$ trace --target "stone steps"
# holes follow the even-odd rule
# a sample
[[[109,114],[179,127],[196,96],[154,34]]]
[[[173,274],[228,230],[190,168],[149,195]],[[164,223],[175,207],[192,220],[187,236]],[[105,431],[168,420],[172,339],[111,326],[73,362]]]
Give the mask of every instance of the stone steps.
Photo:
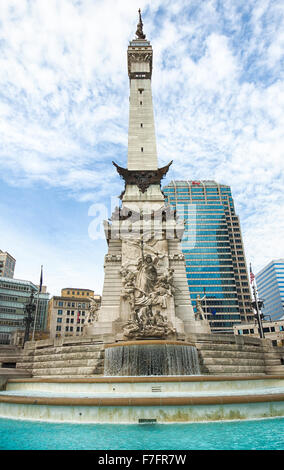
[[[33,375],[34,377],[38,376],[40,377],[51,376],[62,376],[71,375],[75,376],[78,375],[83,376],[87,375],[88,376],[96,374],[97,375],[102,373],[103,368],[99,367],[98,368],[90,367],[67,367],[59,368],[53,367],[55,368],[45,369],[33,369]]]
[[[264,367],[265,365],[263,358],[258,359],[238,358],[238,360],[237,361],[235,357],[216,357],[212,358],[203,358],[203,365],[207,366],[210,365],[215,365],[217,366],[221,364],[226,365],[232,365],[240,367],[243,366],[259,366]]]
[[[263,350],[261,347],[252,345],[243,345],[243,346],[235,344],[225,344],[215,343],[209,344],[207,343],[203,344],[197,343],[197,349],[210,352],[215,351],[223,352],[226,351],[234,352],[235,353],[239,351],[242,352],[251,352],[256,353],[263,354]]]
[[[235,364],[233,365],[221,364],[219,365],[216,364],[212,365],[207,365],[206,368],[206,373],[212,375],[224,375],[228,374],[233,375],[237,374],[242,375],[261,375],[261,374],[265,375],[264,367],[262,366],[247,366],[243,365],[239,366]],[[202,371],[202,367],[201,367],[201,373]]]
[[[248,358],[252,359],[256,358],[263,358],[263,354],[257,351],[236,351],[232,352],[231,350],[227,349],[226,350],[222,350],[222,357],[233,357],[236,359]],[[207,357],[214,358],[220,357],[220,351],[216,350],[202,350],[202,357],[205,358]]]
[[[100,351],[95,351],[97,352],[75,353],[71,353],[69,354],[65,352],[61,354],[51,355],[53,354],[48,354],[40,356],[34,356],[33,358],[29,357],[24,357],[22,358],[22,362],[26,364],[28,363],[37,362],[60,361],[77,359],[83,361],[89,359],[97,359],[101,358],[103,353]]]
[[[42,369],[62,368],[67,367],[73,366],[74,367],[91,366],[89,367],[93,366],[95,367],[98,363],[98,362],[102,363],[103,359],[97,360],[99,359],[92,359],[81,361],[83,360],[76,360],[74,359],[72,360],[67,359],[63,361],[58,360],[51,362],[34,362],[33,368]]]
[[[103,345],[99,344],[101,345],[75,345],[65,346],[53,347],[41,348],[43,349],[36,348],[35,350],[29,351],[29,353],[35,356],[48,355],[48,354],[55,355],[63,352],[67,354],[71,353],[75,353],[96,351],[100,351],[103,347]]]
[[[275,366],[270,366],[266,367],[266,373],[270,375],[283,375],[284,377],[284,366],[282,365],[277,365]]]
[[[48,344],[34,349],[25,349],[24,353],[21,359],[17,364],[17,369],[22,370],[29,370],[33,376],[74,376],[97,375],[103,373],[104,361],[104,346],[102,343],[96,344],[74,344],[67,343],[57,346]]]

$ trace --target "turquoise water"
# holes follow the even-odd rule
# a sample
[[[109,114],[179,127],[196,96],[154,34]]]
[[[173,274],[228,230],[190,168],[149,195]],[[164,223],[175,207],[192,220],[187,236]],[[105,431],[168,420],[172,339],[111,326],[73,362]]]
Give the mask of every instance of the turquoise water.
[[[161,425],[157,424],[151,425],[71,424],[51,423],[5,419],[0,419],[0,450],[284,450],[284,418],[244,421],[220,422]]]

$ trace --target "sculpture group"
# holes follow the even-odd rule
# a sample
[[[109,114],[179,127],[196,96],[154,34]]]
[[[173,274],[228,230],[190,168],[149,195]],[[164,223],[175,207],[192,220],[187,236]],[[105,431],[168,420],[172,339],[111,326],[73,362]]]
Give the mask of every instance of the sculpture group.
[[[157,266],[160,260],[165,255],[157,253],[154,256],[148,253],[145,256],[142,249],[142,255],[138,260],[137,264],[133,269],[123,266],[120,272],[122,277],[122,298],[129,304],[130,310],[130,316],[124,328],[124,335],[127,337],[162,337],[167,336],[175,332],[167,318],[167,315],[161,311],[166,312],[169,299],[173,297],[175,289],[173,285],[173,269],[165,269],[159,273]]]

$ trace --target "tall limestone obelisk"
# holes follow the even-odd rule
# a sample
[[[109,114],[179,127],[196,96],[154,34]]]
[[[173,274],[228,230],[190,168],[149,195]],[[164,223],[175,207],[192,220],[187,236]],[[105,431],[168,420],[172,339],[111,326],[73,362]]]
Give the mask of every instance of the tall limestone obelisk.
[[[175,211],[165,206],[164,196],[161,190],[161,180],[166,174],[172,162],[163,168],[158,167],[151,85],[153,54],[151,43],[145,37],[140,9],[136,34],[137,38],[130,42],[127,53],[130,85],[129,129],[128,144],[128,160],[127,169],[114,164],[118,172],[125,182],[125,187],[121,196],[122,204],[113,213],[110,221],[105,223],[105,231],[108,244],[108,253],[105,258],[105,275],[101,307],[85,327],[85,334],[99,334],[112,335],[117,340],[142,339],[186,339],[187,334],[199,332],[210,332],[207,320],[195,319],[186,278],[184,257],[182,253],[180,243],[183,233],[183,223],[177,220]]]

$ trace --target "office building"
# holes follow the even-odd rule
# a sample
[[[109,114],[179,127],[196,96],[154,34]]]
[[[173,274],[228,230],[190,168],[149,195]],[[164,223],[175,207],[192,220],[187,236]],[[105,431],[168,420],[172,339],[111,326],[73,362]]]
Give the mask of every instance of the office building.
[[[0,277],[5,277],[12,278],[14,277],[14,273],[16,261],[8,252],[4,252],[0,249]]]
[[[253,321],[253,312],[251,306],[251,295],[239,219],[236,213],[230,187],[213,181],[172,181],[162,189],[170,206],[176,209],[178,215],[184,219],[185,229],[182,241],[182,249],[185,257],[188,287],[194,308],[196,309],[196,297],[200,296],[206,316],[209,321],[213,333],[232,333],[234,325],[241,322],[248,322]]]
[[[68,288],[61,289],[61,296],[55,296],[50,299],[48,307],[48,326],[50,333],[50,337],[52,338],[64,336],[82,335],[84,324],[90,310],[92,304],[95,302],[100,306],[101,297],[94,294],[94,291],[88,289]]]
[[[26,304],[29,303],[32,291],[34,294],[34,302],[37,304],[35,332],[46,331],[47,323],[47,311],[49,295],[46,291],[38,294],[38,287],[30,281],[16,279],[12,279],[8,277],[0,277],[0,344],[11,344],[13,334],[18,330],[23,332],[25,329],[24,320],[23,320],[26,315],[25,308]]]
[[[263,332],[265,339],[269,339],[272,341],[272,345],[282,347],[284,346],[284,319],[277,321],[268,321],[266,320],[262,322]],[[234,335],[246,335],[255,337],[260,338],[258,322],[256,320],[251,323],[247,323],[239,324],[234,326]]]
[[[279,320],[284,314],[284,258],[273,260],[257,273],[255,277],[259,297],[264,301],[264,305],[262,312],[265,316],[269,316],[273,320]]]

